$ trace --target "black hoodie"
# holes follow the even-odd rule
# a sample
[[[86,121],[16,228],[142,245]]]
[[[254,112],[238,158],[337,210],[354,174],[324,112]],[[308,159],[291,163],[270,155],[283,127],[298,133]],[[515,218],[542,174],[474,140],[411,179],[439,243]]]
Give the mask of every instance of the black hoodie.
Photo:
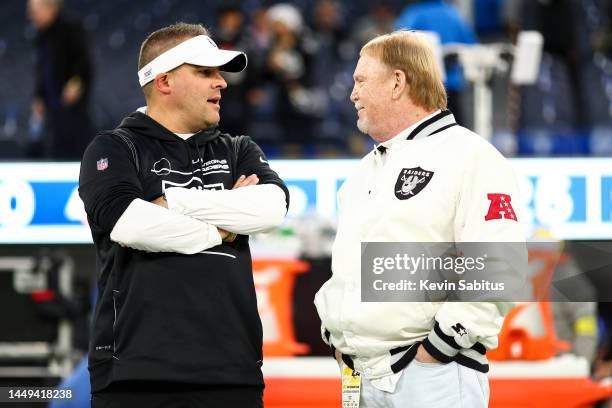
[[[89,352],[89,367],[93,392],[100,391],[116,380],[160,381],[189,384],[263,386],[262,366],[262,330],[255,296],[248,236],[239,236],[234,242],[218,245],[212,252],[224,252],[235,257],[207,254],[183,255],[176,253],[151,253],[123,247],[110,240],[110,234],[116,222],[134,199],[152,200],[160,196],[167,187],[178,186],[190,188],[231,189],[239,176],[257,174],[261,184],[275,184],[282,188],[289,200],[287,188],[275,172],[270,169],[261,149],[247,136],[233,137],[213,129],[199,132],[185,141],[144,114],[137,112],[124,119],[117,130],[100,133],[88,147],[81,163],[79,193],[84,203],[97,253],[98,285],[99,291]]]

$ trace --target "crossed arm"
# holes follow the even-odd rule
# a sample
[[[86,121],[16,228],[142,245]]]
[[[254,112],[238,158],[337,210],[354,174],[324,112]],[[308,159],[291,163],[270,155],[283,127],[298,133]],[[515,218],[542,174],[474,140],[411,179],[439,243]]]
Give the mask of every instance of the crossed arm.
[[[285,214],[285,194],[278,186],[270,184],[258,185],[259,179],[254,174],[247,177],[242,175],[231,190],[214,191],[179,188],[171,188],[166,191],[166,197],[161,196],[151,202],[138,199],[132,201],[115,225],[111,233],[111,239],[121,245],[150,252],[174,252],[188,254],[200,252],[220,244],[230,233],[249,234],[265,231],[275,227],[281,223]]]
[[[241,187],[253,186],[258,184],[259,180],[257,176],[254,174],[247,177],[243,175],[240,176],[231,190],[235,190]],[[152,203],[167,209],[169,209],[167,198],[162,195],[154,200],[153,199]],[[222,239],[225,239],[229,235],[229,231],[219,227],[216,227]]]

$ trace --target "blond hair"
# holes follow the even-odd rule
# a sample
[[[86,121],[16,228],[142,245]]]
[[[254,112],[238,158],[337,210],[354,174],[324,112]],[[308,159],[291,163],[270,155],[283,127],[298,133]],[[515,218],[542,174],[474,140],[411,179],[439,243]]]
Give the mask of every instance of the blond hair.
[[[378,36],[371,40],[362,47],[360,55],[367,53],[372,54],[381,59],[384,64],[393,70],[398,69],[404,72],[409,88],[409,96],[415,104],[427,110],[439,109],[444,111],[447,107],[447,97],[440,70],[430,43],[423,34],[413,31],[402,30]]]
[[[199,24],[177,23],[158,30],[150,34],[141,44],[138,63],[139,70],[163,53],[188,39],[201,35],[209,35],[208,30],[203,26]],[[153,85],[149,83],[142,88],[146,99],[151,96]]]

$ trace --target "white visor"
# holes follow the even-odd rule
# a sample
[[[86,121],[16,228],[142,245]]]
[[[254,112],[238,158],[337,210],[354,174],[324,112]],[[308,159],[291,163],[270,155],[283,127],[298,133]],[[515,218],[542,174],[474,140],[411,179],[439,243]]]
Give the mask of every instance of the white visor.
[[[239,72],[245,69],[247,65],[247,57],[245,53],[238,51],[220,50],[210,37],[203,35],[199,35],[181,43],[163,53],[138,71],[139,82],[142,87],[154,79],[158,74],[168,72],[177,67],[185,63],[201,66],[212,67],[219,67],[221,71],[232,72]]]

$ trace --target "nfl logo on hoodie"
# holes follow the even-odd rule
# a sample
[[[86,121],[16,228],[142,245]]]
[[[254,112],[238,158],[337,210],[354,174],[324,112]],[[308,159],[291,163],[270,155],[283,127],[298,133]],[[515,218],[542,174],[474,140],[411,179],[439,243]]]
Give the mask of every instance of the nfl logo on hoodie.
[[[108,168],[108,159],[106,158],[101,158],[101,159],[97,161],[97,169],[98,171],[102,171]]]

